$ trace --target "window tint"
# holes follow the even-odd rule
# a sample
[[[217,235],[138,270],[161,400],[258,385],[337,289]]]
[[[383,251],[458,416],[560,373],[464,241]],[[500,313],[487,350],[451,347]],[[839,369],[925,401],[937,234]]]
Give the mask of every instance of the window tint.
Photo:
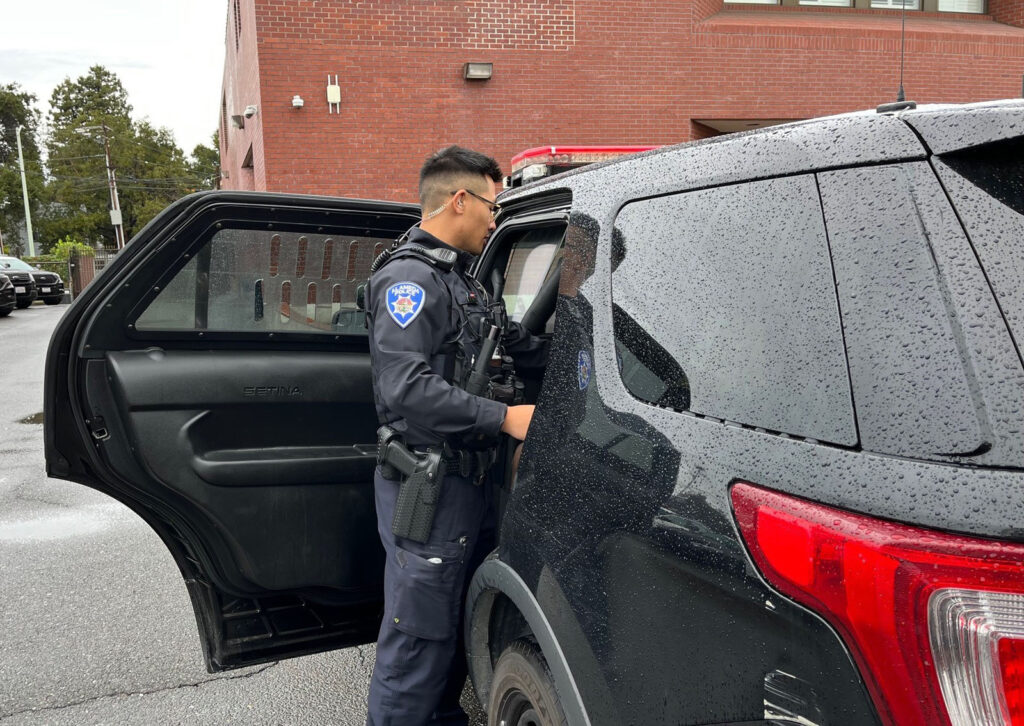
[[[857,442],[834,285],[820,204],[812,175],[712,189],[633,203],[624,207],[616,222],[616,268],[613,275],[614,326],[624,384],[642,400],[767,429],[849,445]]]
[[[542,285],[555,268],[564,232],[564,225],[529,229],[521,238],[515,241],[509,256],[505,271],[505,283],[503,297],[510,320],[521,321],[540,290]]]
[[[922,224],[921,214],[902,166],[888,166],[830,172],[818,175],[834,262],[862,447],[871,451],[922,458],[973,451],[983,442],[962,354],[954,336],[953,315]]]
[[[619,372],[627,388],[640,399],[661,406],[665,406],[679,410],[687,410],[690,406],[689,381],[676,360],[655,340],[617,305],[613,305],[613,312],[616,335],[616,353]]]
[[[365,335],[364,314],[356,309],[356,289],[367,278],[376,251],[392,241],[374,237],[334,236],[239,229],[221,229],[161,290],[135,322],[136,329],[143,331],[202,330],[228,332],[268,331]]]
[[[935,162],[936,168],[962,221],[996,296],[1019,350],[1024,346],[1024,138],[963,151]]]

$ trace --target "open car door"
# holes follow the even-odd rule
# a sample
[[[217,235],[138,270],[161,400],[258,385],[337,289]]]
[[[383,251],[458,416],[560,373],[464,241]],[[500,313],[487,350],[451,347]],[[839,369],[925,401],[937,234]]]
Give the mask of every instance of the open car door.
[[[420,218],[418,207],[388,203],[266,194],[215,192],[187,197],[165,210],[133,240],[71,306],[54,332],[45,371],[45,450],[48,475],[92,486],[127,505],[157,532],[181,569],[195,610],[208,669],[215,671],[373,641],[382,615],[382,551],[376,531],[373,490],[376,428],[366,330],[355,300],[374,257]]]

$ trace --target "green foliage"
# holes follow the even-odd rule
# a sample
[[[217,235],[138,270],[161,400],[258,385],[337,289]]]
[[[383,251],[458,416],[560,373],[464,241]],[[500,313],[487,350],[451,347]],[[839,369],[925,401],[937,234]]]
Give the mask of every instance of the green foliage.
[[[24,252],[20,239],[25,228],[25,218],[17,146],[17,127],[22,126],[21,138],[31,210],[34,219],[44,188],[44,178],[38,141],[39,113],[33,106],[37,98],[32,94],[22,91],[18,83],[0,85],[0,233],[3,237],[5,250],[18,256]]]
[[[93,66],[86,75],[74,81],[67,79],[56,88],[51,98],[50,135],[47,141],[48,159],[50,169],[49,202],[39,223],[41,239],[50,240],[70,237],[90,245],[115,246],[114,229],[110,221],[111,195],[104,155],[104,142],[109,145],[111,163],[116,175],[119,202],[126,242],[161,210],[181,196],[201,188],[212,188],[205,150],[203,161],[187,159],[168,129],[155,127],[147,120],[133,121],[125,89],[116,75],[101,66]]]
[[[49,256],[58,261],[67,262],[74,253],[84,256],[95,256],[95,250],[88,245],[84,244],[69,236],[67,236],[58,241],[51,247]]]
[[[220,184],[220,175],[219,130],[216,130],[211,139],[211,146],[200,144],[196,145],[192,152],[192,159],[189,164],[190,174],[199,181],[194,191],[218,189]]]
[[[74,82],[67,78],[53,90],[50,100],[51,110],[49,116],[50,124],[55,134],[102,120],[120,119],[130,124],[130,116],[132,109],[127,100],[127,92],[117,76],[99,64],[90,68],[88,74],[80,77]]]
[[[66,283],[70,278],[68,262],[65,260],[60,260],[51,255],[43,255],[29,258],[21,258],[26,262],[40,269],[57,274]]]

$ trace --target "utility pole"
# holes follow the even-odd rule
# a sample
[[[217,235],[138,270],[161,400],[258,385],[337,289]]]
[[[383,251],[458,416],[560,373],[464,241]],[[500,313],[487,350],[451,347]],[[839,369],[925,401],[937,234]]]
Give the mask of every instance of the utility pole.
[[[111,163],[109,141],[107,133],[108,129],[105,123],[102,127],[103,131],[104,146],[108,176],[108,181],[110,189],[111,205],[110,217],[115,230],[116,245],[118,250],[122,249],[125,245],[122,217],[116,183],[116,173]]]
[[[35,256],[35,249],[30,210],[26,176],[21,138],[21,133],[23,126],[19,125],[16,130],[17,143],[24,207],[30,258]]]
[[[91,131],[102,130],[110,199],[110,218],[115,231],[116,248],[120,251],[125,245],[125,238],[122,222],[122,216],[116,183],[116,174],[111,162],[108,133],[109,129],[104,123],[103,125],[77,128],[75,132],[86,134]]]

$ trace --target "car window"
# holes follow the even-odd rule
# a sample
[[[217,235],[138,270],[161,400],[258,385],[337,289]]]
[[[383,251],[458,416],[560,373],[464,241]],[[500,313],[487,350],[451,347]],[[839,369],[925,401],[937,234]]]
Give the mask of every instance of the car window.
[[[510,320],[521,321],[535,299],[543,284],[554,271],[561,253],[561,244],[565,228],[563,224],[558,225],[529,229],[513,242],[505,269],[505,284],[503,292],[503,298]]]
[[[0,268],[5,269],[23,271],[33,271],[35,268],[19,259],[10,257],[0,258]]]
[[[853,446],[857,440],[839,316],[821,209],[813,176],[801,176],[698,191],[627,204],[617,218],[612,297],[617,310],[613,320],[623,382],[636,398],[688,411],[775,431]]]
[[[984,440],[970,391],[972,386],[954,330],[954,320],[921,218],[922,211],[902,165],[836,171],[818,175],[833,256],[862,448],[882,453],[920,458],[973,451]]]
[[[247,229],[222,229],[170,279],[134,322],[138,331],[167,331],[200,330],[228,332],[268,331],[366,335],[363,312],[357,309],[357,289],[367,278],[372,260],[394,240],[374,237],[334,236]]]
[[[969,149],[935,160],[935,167],[948,192],[988,278],[1012,334],[1020,351],[1024,345],[1024,139],[1016,139]]]
[[[686,410],[690,408],[689,383],[686,375],[672,356],[640,326],[617,305],[612,305],[616,335],[616,358],[619,372],[627,388],[642,400],[661,406],[666,406],[679,410]]]

